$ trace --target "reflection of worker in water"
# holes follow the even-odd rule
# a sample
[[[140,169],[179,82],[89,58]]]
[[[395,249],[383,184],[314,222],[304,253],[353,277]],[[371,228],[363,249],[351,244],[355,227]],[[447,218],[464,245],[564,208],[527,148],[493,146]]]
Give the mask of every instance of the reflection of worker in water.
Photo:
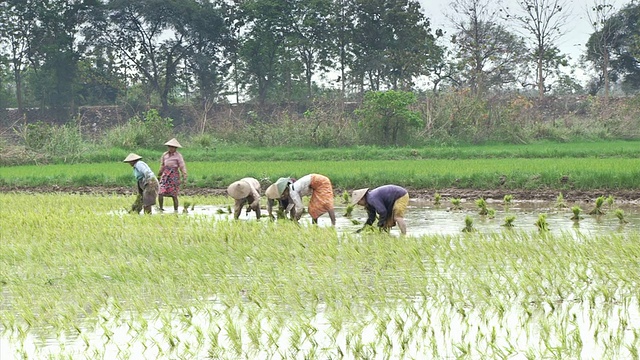
[[[134,171],[134,175],[137,181],[138,196],[132,208],[132,212],[139,213],[143,208],[145,214],[151,214],[151,207],[155,204],[159,186],[158,181],[154,173],[146,163],[140,160],[142,157],[133,153],[131,153],[123,160],[132,166]]]
[[[332,225],[335,226],[334,198],[332,184],[328,177],[318,174],[310,174],[305,176],[294,182],[279,179],[276,183],[277,188],[281,198],[287,198],[293,203],[295,210],[295,220],[298,221],[302,215],[303,209],[302,197],[311,195],[308,207],[308,211],[312,219],[312,224],[317,224],[318,219],[323,213],[328,213],[331,220]]]
[[[365,224],[365,227],[374,223],[377,214],[379,217],[378,227],[382,230],[387,231],[397,223],[402,235],[406,235],[406,226],[404,217],[409,201],[409,196],[407,190],[402,187],[395,185],[384,185],[371,190],[367,188],[360,189],[353,191],[352,198],[352,204],[356,204],[364,206],[368,214],[368,218]],[[363,226],[358,232],[365,228]]]
[[[260,193],[261,187],[259,182],[256,178],[247,177],[234,182],[227,187],[227,192],[231,197],[235,199],[234,210],[234,219],[238,219],[240,215],[243,206],[247,203],[247,215],[250,210],[254,210],[256,214],[256,218],[260,220]]]
[[[289,197],[281,197],[277,185],[278,181],[284,189],[287,183],[291,183],[295,182],[295,178],[280,178],[277,182],[272,184],[266,189],[265,194],[267,198],[267,211],[270,219],[274,220],[275,216],[272,214],[274,205],[277,200],[278,202],[278,210],[277,214],[279,218],[280,217],[286,218],[286,212],[289,211],[290,213],[290,218],[294,220],[295,214],[294,207],[290,206]]]

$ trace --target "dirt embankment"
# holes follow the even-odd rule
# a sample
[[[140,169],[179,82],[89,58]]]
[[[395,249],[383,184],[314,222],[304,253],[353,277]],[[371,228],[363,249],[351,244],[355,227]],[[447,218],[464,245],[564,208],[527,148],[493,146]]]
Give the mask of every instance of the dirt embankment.
[[[409,189],[410,197],[419,199],[432,200],[436,192],[444,199],[457,198],[469,200],[474,200],[479,198],[501,200],[507,195],[512,195],[515,200],[534,200],[555,201],[561,192],[567,202],[590,202],[601,196],[613,196],[617,201],[633,203],[640,203],[640,191],[626,190],[609,191],[605,190],[557,190],[551,189],[537,190],[485,190],[450,188],[448,189]],[[27,187],[0,186],[0,192],[5,193],[11,192],[30,193],[61,193],[95,195],[106,195],[110,194],[125,195],[133,195],[135,190],[133,187],[115,187],[83,186],[79,187],[69,186],[49,186]],[[180,190],[183,196],[208,195],[226,196],[225,188],[203,188],[187,187]],[[345,189],[335,188],[334,192],[338,197]]]

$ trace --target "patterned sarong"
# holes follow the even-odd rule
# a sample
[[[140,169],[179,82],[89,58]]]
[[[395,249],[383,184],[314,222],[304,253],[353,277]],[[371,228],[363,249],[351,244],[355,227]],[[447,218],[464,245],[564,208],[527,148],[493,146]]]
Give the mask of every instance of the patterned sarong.
[[[180,178],[179,169],[176,167],[167,167],[165,166],[159,182],[160,189],[159,190],[159,195],[168,196],[178,196],[179,190]]]
[[[403,196],[399,198],[394,202],[392,214],[388,217],[384,226],[389,228],[396,225],[395,218],[397,217],[404,218],[409,201],[409,197],[408,193]]]
[[[315,174],[312,177],[310,186],[313,190],[309,204],[308,211],[312,219],[316,219],[330,210],[334,210],[334,198],[332,186],[330,179],[322,175]]]

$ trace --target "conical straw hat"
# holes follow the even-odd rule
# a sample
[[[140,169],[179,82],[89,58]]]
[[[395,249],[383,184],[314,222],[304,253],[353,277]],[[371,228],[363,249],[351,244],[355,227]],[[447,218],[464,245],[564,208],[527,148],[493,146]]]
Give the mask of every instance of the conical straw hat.
[[[134,153],[130,153],[123,161],[124,162],[130,162],[138,160],[142,158],[142,157]]]
[[[352,194],[351,204],[355,204],[359,202],[365,195],[369,189],[370,188],[364,188],[362,189],[354,190]]]
[[[177,147],[175,148],[180,148],[182,147],[179,143],[176,138],[173,138],[170,140],[163,144],[167,146]]]
[[[279,178],[276,182],[275,184],[278,192],[278,196],[282,195],[282,194],[285,190],[290,182],[291,182],[290,178]]]
[[[265,194],[266,195],[268,199],[275,199],[279,198],[280,194],[279,196],[277,185],[276,183],[273,183],[266,189]]]
[[[245,181],[240,180],[232,183],[227,187],[227,192],[232,198],[237,199],[242,199],[246,198],[249,194],[251,190],[250,189],[250,184]]]

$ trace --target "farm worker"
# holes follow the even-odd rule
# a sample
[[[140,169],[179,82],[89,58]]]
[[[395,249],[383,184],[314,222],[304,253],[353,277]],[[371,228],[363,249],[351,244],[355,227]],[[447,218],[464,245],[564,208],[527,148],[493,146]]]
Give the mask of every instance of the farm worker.
[[[132,212],[139,213],[143,208],[145,214],[150,214],[152,205],[156,204],[156,199],[159,187],[158,181],[154,173],[151,169],[145,162],[141,161],[142,157],[131,152],[124,160],[124,162],[129,163],[133,168],[134,175],[137,181],[138,195],[136,201],[132,207]]]
[[[286,211],[289,210],[290,212],[290,218],[293,219],[295,215],[293,206],[289,206],[289,201],[287,197],[283,198],[281,197],[277,187],[277,183],[273,183],[266,189],[265,194],[267,198],[267,209],[269,217],[272,220],[276,219],[272,213],[276,201],[278,201],[278,212],[283,214],[286,219]],[[281,178],[277,180],[282,184],[290,182],[292,183],[295,182],[295,178]]]
[[[180,178],[182,174],[182,183],[186,183],[187,177],[187,172],[185,162],[182,155],[177,150],[177,148],[181,148],[181,146],[175,137],[163,144],[169,148],[163,154],[160,161],[160,168],[158,174],[160,187],[158,197],[159,207],[161,211],[164,211],[163,204],[163,200],[164,196],[170,196],[173,200],[174,211],[178,212],[179,203],[178,196],[181,182]]]
[[[324,213],[328,213],[331,220],[332,226],[335,226],[334,198],[332,185],[330,179],[324,175],[316,174],[308,174],[294,182],[282,177],[276,182],[276,186],[281,198],[285,198],[292,202],[295,210],[295,220],[298,221],[301,217],[303,210],[302,196],[312,195],[309,202],[308,211],[312,219],[312,223],[316,224],[319,217]]]
[[[396,185],[384,185],[371,190],[364,188],[353,191],[352,196],[352,204],[356,204],[364,206],[368,214],[368,218],[363,228],[356,231],[359,232],[368,225],[372,225],[376,218],[376,213],[379,217],[378,227],[382,230],[387,231],[397,223],[402,234],[406,235],[406,226],[404,216],[408,205],[409,199],[408,191],[404,188]]]
[[[227,187],[227,192],[231,197],[235,199],[234,210],[234,219],[238,219],[240,215],[243,205],[247,203],[247,214],[251,209],[255,211],[257,219],[260,220],[260,193],[261,187],[258,179],[247,177],[234,182]]]

